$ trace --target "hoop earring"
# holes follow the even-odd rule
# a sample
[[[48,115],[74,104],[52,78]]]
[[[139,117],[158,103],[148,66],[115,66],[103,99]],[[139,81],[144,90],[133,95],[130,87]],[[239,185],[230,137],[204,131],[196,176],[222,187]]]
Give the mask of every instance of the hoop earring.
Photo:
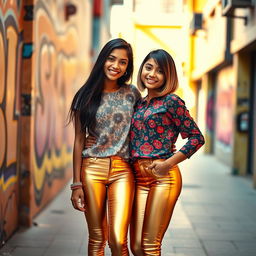
[[[123,76],[126,76],[127,75],[127,71],[126,71]]]

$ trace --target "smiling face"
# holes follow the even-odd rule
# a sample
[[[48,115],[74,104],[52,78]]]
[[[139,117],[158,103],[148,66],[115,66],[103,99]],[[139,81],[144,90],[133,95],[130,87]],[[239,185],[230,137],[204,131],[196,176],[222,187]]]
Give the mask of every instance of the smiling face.
[[[145,86],[148,90],[153,89],[157,89],[163,86],[165,79],[163,71],[161,70],[159,66],[153,58],[151,58],[147,60],[143,66],[141,74],[141,80]]]
[[[127,51],[124,49],[114,49],[107,58],[105,63],[104,66],[104,71],[106,79],[110,81],[115,81],[125,74],[128,64],[128,60]]]

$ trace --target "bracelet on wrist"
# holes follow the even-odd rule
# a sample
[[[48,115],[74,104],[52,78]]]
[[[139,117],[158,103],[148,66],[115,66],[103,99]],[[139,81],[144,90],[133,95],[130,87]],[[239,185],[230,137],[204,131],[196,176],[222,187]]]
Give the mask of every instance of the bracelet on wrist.
[[[76,183],[72,183],[70,186],[71,190],[76,190],[74,189],[82,188],[82,182],[74,182]]]
[[[82,186],[74,186],[76,187],[72,187],[71,190],[74,190],[82,188]]]

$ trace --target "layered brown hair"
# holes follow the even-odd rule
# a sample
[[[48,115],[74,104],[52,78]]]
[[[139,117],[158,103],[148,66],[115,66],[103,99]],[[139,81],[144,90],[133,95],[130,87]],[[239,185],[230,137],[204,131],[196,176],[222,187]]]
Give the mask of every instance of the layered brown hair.
[[[173,93],[178,87],[178,78],[175,63],[173,59],[169,53],[162,49],[158,49],[150,52],[144,59],[139,69],[137,80],[137,85],[140,91],[144,91],[146,88],[144,84],[141,79],[141,74],[144,66],[147,61],[152,58],[158,65],[159,67],[163,72],[165,80],[164,84],[160,87],[161,88],[156,89],[157,93],[157,96],[163,96],[169,93]]]

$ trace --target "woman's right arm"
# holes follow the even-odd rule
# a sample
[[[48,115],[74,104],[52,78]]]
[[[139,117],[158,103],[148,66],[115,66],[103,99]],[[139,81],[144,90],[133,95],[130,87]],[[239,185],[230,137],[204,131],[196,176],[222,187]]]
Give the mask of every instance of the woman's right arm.
[[[81,175],[82,155],[82,150],[84,149],[85,139],[85,133],[81,131],[81,125],[79,117],[79,112],[76,112],[75,117],[75,135],[73,153],[73,183],[81,182]],[[71,200],[74,208],[81,211],[85,211],[84,204],[84,193],[82,187],[78,187],[78,188],[72,190]]]

